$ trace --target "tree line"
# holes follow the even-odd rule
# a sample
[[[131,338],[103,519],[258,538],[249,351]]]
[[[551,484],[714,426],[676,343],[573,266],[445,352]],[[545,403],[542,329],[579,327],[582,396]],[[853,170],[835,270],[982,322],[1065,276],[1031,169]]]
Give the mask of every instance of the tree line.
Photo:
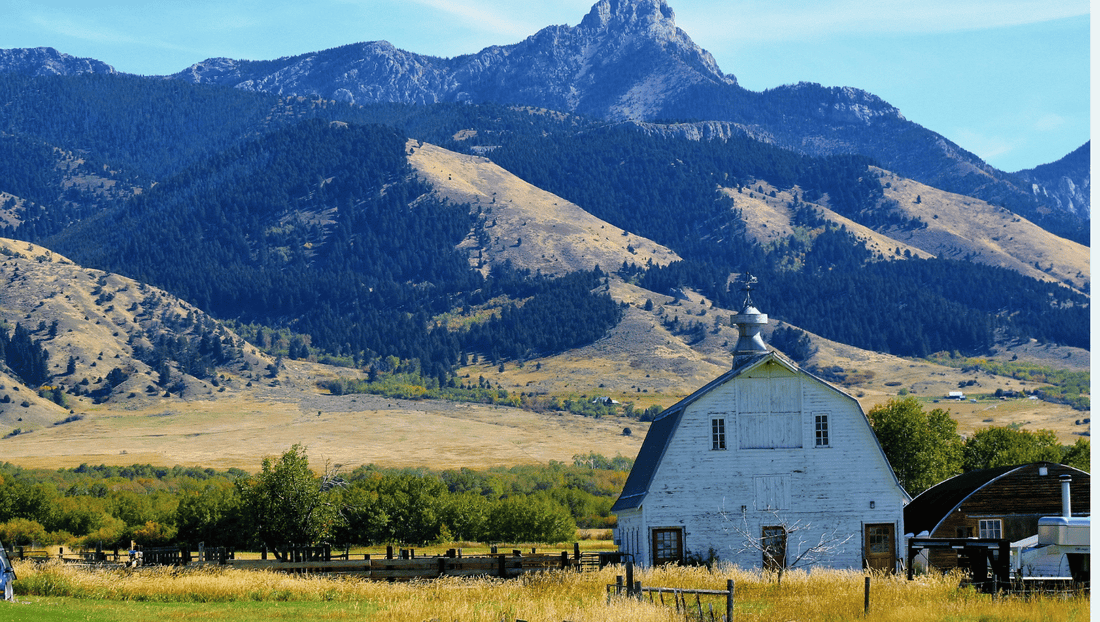
[[[25,469],[6,463],[0,464],[0,540],[9,545],[54,543],[93,546],[128,546],[131,540],[147,546],[166,546],[176,542],[245,548],[321,542],[356,545],[388,544],[421,545],[439,542],[564,542],[574,540],[579,527],[612,527],[615,521],[610,509],[634,461],[595,454],[577,455],[572,462],[474,470],[466,468],[439,471],[362,466],[344,474],[326,467],[319,474],[310,467],[306,450],[296,445],[277,457],[266,458],[257,472],[176,467],[83,465],[54,471]]]
[[[1065,464],[1088,472],[1090,468],[1090,441],[1082,436],[1073,445],[1063,446],[1051,430],[1031,431],[1012,426],[1007,427],[991,426],[977,430],[965,438],[959,435],[957,423],[946,410],[939,408],[926,412],[917,397],[909,396],[876,406],[867,413],[877,438],[902,487],[913,496],[947,479],[964,472],[1045,461]]]

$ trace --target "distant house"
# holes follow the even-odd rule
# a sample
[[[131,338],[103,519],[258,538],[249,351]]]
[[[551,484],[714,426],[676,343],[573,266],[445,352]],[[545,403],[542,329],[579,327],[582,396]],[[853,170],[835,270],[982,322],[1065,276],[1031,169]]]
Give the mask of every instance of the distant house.
[[[905,509],[905,532],[919,537],[936,538],[978,538],[1003,539],[1014,543],[1038,535],[1040,518],[1063,514],[1063,498],[1059,477],[1066,475],[1071,478],[1070,492],[1075,516],[1088,516],[1090,511],[1090,474],[1073,467],[1045,462],[973,471],[958,475],[922,492]],[[929,550],[927,562],[932,568],[949,570],[960,566],[960,554],[951,549]]]
[[[622,492],[612,509],[619,517],[615,537],[621,551],[632,555],[637,564],[656,565],[683,560],[688,555],[708,556],[712,551],[721,559],[746,567],[792,564],[804,550],[823,539],[833,544],[817,564],[831,567],[895,569],[902,550],[903,507],[910,499],[898,482],[857,400],[766,347],[758,332],[768,322],[746,296],[745,309],[732,320],[741,329],[732,369],[663,412],[653,421]]]

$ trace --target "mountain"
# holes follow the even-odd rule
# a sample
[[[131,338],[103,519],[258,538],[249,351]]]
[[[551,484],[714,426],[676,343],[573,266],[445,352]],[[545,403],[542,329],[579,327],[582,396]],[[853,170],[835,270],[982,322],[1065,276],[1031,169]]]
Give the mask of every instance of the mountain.
[[[1084,145],[1057,161],[1030,169],[1019,171],[1015,174],[1028,183],[1037,200],[1044,202],[1063,210],[1074,213],[1086,220],[1090,218],[1091,178],[1090,153],[1091,141],[1087,141]]]
[[[224,85],[103,73],[37,76],[0,72],[0,211],[7,235],[39,243],[79,264],[164,290],[218,318],[235,321],[245,338],[261,343],[275,329],[297,339],[285,356],[322,358],[365,369],[414,372],[438,388],[461,381],[469,357],[500,366],[547,360],[589,347],[604,351],[609,335],[653,332],[711,348],[704,366],[678,368],[689,378],[720,362],[728,330],[718,309],[737,310],[743,299],[731,278],[747,272],[761,278],[760,300],[776,320],[847,346],[915,358],[945,351],[980,356],[1028,339],[1077,348],[1088,347],[1088,248],[1037,228],[1041,223],[1006,207],[904,176],[875,157],[841,152],[892,144],[903,164],[993,190],[1010,187],[875,96],[860,91],[803,84],[762,93],[745,92],[675,26],[671,10],[657,2],[605,2],[575,27],[552,27],[515,46],[485,49],[483,58],[431,59],[389,49],[392,66],[363,46],[278,61],[221,65],[224,75],[263,75],[273,90],[321,76],[348,87],[347,60],[378,66],[412,97],[428,102],[433,82],[464,87],[445,103],[358,103]],[[193,378],[213,381],[201,357],[179,355]],[[696,107],[704,121],[670,121],[677,107]],[[456,66],[488,71],[476,81],[457,81]],[[555,76],[546,90],[523,84],[539,75]],[[569,111],[570,106],[612,116],[615,122]],[[537,106],[504,101],[509,92],[536,101]],[[642,364],[649,358],[614,350]]]
[[[874,95],[858,89],[805,83],[784,86],[758,93],[743,89],[676,25],[674,12],[664,0],[599,0],[577,26],[550,26],[517,44],[489,47],[475,54],[443,59],[401,51],[386,42],[363,43],[271,61],[238,61],[222,58],[208,59],[170,77],[191,82],[219,84],[247,90],[316,96],[353,103],[400,102],[422,104],[441,102],[495,102],[565,111],[612,121],[697,120],[728,123],[755,138],[810,155],[861,153],[899,174],[948,191],[969,195],[1005,206],[1061,236],[1087,244],[1089,230],[1077,212],[1055,209],[1014,176],[996,169],[939,134],[906,120],[899,110]]]
[[[399,50],[386,41],[356,44],[272,61],[238,61],[224,58],[208,59],[170,77],[175,79],[232,86],[239,89],[314,96],[356,103],[398,102],[420,104],[463,101],[520,104],[613,119],[651,118],[695,85],[707,83],[735,86],[737,80],[723,75],[712,57],[675,25],[672,9],[662,0],[600,0],[577,27],[550,26],[518,44],[490,47],[471,55],[442,59]]]
[[[3,72],[29,76],[76,75],[88,73],[109,74],[116,73],[113,67],[95,59],[73,57],[48,47],[9,49],[0,49],[0,66]]]

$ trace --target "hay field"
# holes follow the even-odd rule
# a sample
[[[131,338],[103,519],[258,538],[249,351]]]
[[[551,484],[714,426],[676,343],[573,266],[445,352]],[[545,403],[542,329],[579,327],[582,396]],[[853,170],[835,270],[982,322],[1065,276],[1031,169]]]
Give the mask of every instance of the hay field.
[[[607,586],[624,573],[620,565],[589,573],[558,571],[528,575],[520,579],[443,579],[405,583],[389,583],[213,568],[209,570],[141,569],[136,571],[87,571],[61,565],[18,563],[17,604],[0,603],[4,620],[80,619],[133,621],[214,617],[220,619],[371,620],[377,622],[406,622],[430,620],[473,622],[591,620],[637,622],[695,619],[676,612],[669,597],[665,604],[623,597],[607,598]],[[729,568],[709,571],[704,568],[667,567],[660,569],[641,569],[634,577],[645,586],[724,590],[729,579],[735,584],[734,620],[749,622],[782,620],[819,621],[875,620],[886,621],[1033,621],[1086,620],[1091,600],[1087,596],[992,599],[968,589],[959,589],[957,575],[927,575],[910,582],[902,576],[874,576],[871,582],[869,615],[864,615],[864,573],[856,571],[790,572],[779,585],[770,576]],[[713,607],[716,617],[725,614],[725,598],[708,596],[687,601],[693,614],[701,610],[705,620]]]
[[[433,401],[402,401],[367,395],[331,396],[306,388],[285,385],[257,396],[239,395],[182,403],[170,400],[148,404],[142,409],[120,411],[108,405],[89,411],[84,419],[0,441],[4,460],[26,467],[74,467],[80,464],[134,464],[175,465],[256,470],[264,456],[278,455],[299,441],[306,447],[312,463],[352,467],[371,463],[387,467],[479,468],[560,461],[571,463],[573,455],[593,452],[634,457],[649,425],[617,418],[594,419],[573,415],[544,415],[512,408]],[[634,435],[623,436],[623,427],[631,427]]]

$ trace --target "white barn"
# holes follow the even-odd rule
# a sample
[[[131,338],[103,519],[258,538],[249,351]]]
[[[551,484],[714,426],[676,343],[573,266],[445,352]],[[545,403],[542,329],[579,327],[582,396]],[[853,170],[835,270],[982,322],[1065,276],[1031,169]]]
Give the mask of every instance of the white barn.
[[[903,553],[903,508],[910,498],[897,480],[858,401],[776,353],[768,351],[758,333],[768,320],[746,298],[744,312],[731,318],[741,331],[732,369],[660,414],[651,425],[622,493],[612,509],[619,521],[614,535],[620,551],[631,555],[638,565],[655,565],[683,560],[688,554],[707,558],[711,554],[742,567],[816,565],[841,568],[871,567],[894,570]]]

